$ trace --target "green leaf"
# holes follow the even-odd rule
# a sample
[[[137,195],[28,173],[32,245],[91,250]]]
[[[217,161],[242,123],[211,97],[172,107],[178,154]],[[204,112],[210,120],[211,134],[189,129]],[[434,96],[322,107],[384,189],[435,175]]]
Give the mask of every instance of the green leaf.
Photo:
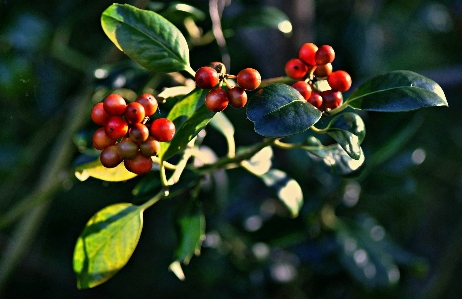
[[[361,171],[365,158],[361,148],[360,157],[358,160],[351,158],[339,144],[334,144],[329,146],[321,146],[316,149],[312,149],[308,150],[312,154],[321,158],[326,165],[329,166],[334,173],[341,176],[350,176],[355,174]]]
[[[360,159],[361,151],[360,145],[364,139],[365,135],[365,126],[363,121],[360,116],[355,113],[348,112],[337,116],[331,121],[326,129],[327,133],[335,140],[339,143],[339,144],[346,152],[350,157],[356,160]]]
[[[301,208],[303,204],[303,196],[301,188],[299,184],[295,180],[291,178],[284,172],[280,170],[276,169],[272,169],[267,172],[259,176],[263,181],[274,193],[284,204],[288,209],[292,217],[297,217]]]
[[[288,17],[285,13],[278,9],[274,7],[266,6],[267,7],[255,8],[248,8],[244,9],[238,14],[234,16],[228,18],[224,18],[222,26],[224,30],[230,29],[251,28],[271,28],[279,30],[284,33],[290,33],[292,30],[292,25]]]
[[[171,141],[163,143],[159,156],[162,160],[166,160],[185,148],[190,141],[206,126],[216,113],[210,111],[203,103],[181,126],[177,131]]]
[[[444,93],[440,86],[434,81],[419,74],[409,71],[395,71],[372,78],[361,85],[346,99],[345,103],[354,108],[371,111],[390,112],[409,111],[425,107],[438,106],[448,106]]]
[[[103,29],[106,34],[117,47],[132,59],[141,65],[151,70],[159,72],[171,72],[184,70],[191,71],[189,63],[189,50],[186,40],[181,32],[174,25],[158,14],[154,12],[140,9],[126,4],[113,4],[104,11],[101,17],[101,22]]]
[[[174,261],[179,261],[183,263],[188,264],[191,258],[195,255],[199,255],[200,253],[202,242],[205,237],[205,218],[199,201],[192,199],[190,199],[183,202],[177,207],[175,215],[175,226],[177,235],[179,242],[178,246],[174,254]]]
[[[305,100],[298,91],[286,84],[277,83],[268,86],[256,92],[251,98],[247,106],[247,115],[248,119],[254,122],[254,129],[259,134],[268,137],[283,137],[303,132],[318,121],[321,117],[321,112]]]
[[[84,181],[90,177],[106,181],[114,182],[125,181],[133,178],[137,176],[137,175],[127,170],[123,164],[123,162],[114,168],[106,168],[101,164],[100,159],[97,159],[94,161],[79,165],[75,169],[75,175],[80,181]]]
[[[74,270],[77,276],[77,284],[79,289],[91,288],[103,283],[109,279],[125,266],[134,251],[136,247],[141,233],[143,221],[143,209],[128,203],[118,203],[104,208],[98,212],[89,220],[77,241],[74,252],[73,264]]]

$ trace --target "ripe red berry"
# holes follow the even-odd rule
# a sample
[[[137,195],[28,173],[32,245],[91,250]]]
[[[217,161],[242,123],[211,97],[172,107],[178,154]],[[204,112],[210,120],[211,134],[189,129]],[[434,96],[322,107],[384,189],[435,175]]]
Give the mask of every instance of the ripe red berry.
[[[117,94],[110,94],[104,99],[103,106],[106,113],[112,116],[121,116],[125,113],[126,103],[124,98]]]
[[[246,104],[248,99],[246,91],[239,87],[240,86],[235,86],[227,91],[227,93],[229,101],[229,105],[230,105],[235,108],[241,108],[245,106]]]
[[[237,83],[242,89],[247,90],[254,90],[258,88],[261,82],[261,77],[260,73],[256,70],[252,68],[246,68],[242,70],[237,74]]]
[[[335,53],[332,47],[328,45],[324,45],[320,47],[319,48],[315,55],[315,60],[317,65],[324,65],[328,63],[332,63],[335,58]]]
[[[108,147],[107,147],[101,152],[100,156],[100,160],[103,166],[107,168],[113,168],[120,164],[123,160],[118,153],[118,149],[117,145],[112,145]]]
[[[150,116],[154,114],[157,110],[158,106],[158,103],[156,99],[153,95],[145,93],[143,94],[142,94],[136,99],[136,103],[137,102],[144,106],[145,112],[145,116]]]
[[[103,103],[101,101],[93,106],[91,113],[91,118],[94,123],[98,125],[103,126],[105,125],[107,121],[110,116],[105,111],[103,107]]]
[[[165,118],[157,118],[152,124],[150,128],[150,135],[160,142],[166,142],[170,141],[173,137],[175,133],[176,128],[173,122]]]
[[[136,174],[145,174],[151,171],[153,163],[150,157],[147,157],[143,155],[139,152],[134,158],[130,160],[129,159],[127,163],[124,162],[125,167],[130,171]]]
[[[325,77],[329,76],[332,72],[332,64],[330,63],[323,65],[318,65],[315,70],[314,73],[315,76],[318,77]]]
[[[341,105],[343,101],[343,98],[341,92],[336,91],[332,90],[329,90],[321,92],[321,94],[323,101],[321,108],[323,110],[330,109],[334,109]]]
[[[319,109],[322,105],[323,103],[323,99],[319,93],[313,91],[308,99],[307,98],[308,103],[312,104],[315,107]]]
[[[300,59],[305,63],[309,65],[314,66],[316,65],[315,56],[315,55],[318,50],[318,48],[315,44],[311,43],[305,43],[300,47],[299,52],[299,59]]]
[[[137,102],[132,102],[127,105],[127,106],[124,113],[125,119],[126,119],[128,123],[133,124],[140,123],[144,120],[145,116],[145,111],[144,107],[141,103]]]
[[[141,123],[138,123],[131,125],[128,132],[130,139],[136,143],[139,144],[147,140],[149,136],[149,130],[146,125],[145,125]]]
[[[129,138],[123,138],[118,144],[118,153],[122,158],[123,159],[130,159],[134,158],[137,154],[139,150],[139,146],[133,141]]]
[[[94,132],[92,139],[93,147],[99,150],[102,150],[107,147],[116,143],[117,139],[112,138],[107,135],[104,127],[101,127]]]
[[[331,73],[329,76],[327,80],[329,84],[332,89],[337,91],[344,92],[350,89],[352,82],[350,75],[346,72],[342,70],[339,70]]]
[[[304,81],[299,81],[295,83],[291,86],[294,88],[302,95],[305,100],[308,100],[311,94],[312,90],[311,86],[306,82]]]
[[[118,139],[123,137],[127,134],[128,130],[128,125],[126,121],[120,116],[111,116],[108,120],[105,126],[105,131],[108,136],[114,139]]]
[[[196,73],[195,76],[195,81],[197,86],[204,89],[210,89],[218,85],[219,81],[219,75],[217,71],[214,68],[206,66],[202,66],[204,67],[199,68]]]
[[[296,80],[301,79],[305,76],[308,70],[308,65],[307,65],[301,60],[297,58],[293,58],[288,61],[287,62],[285,66],[285,71],[287,75],[291,78]]]
[[[208,109],[214,112],[220,112],[222,111],[228,106],[229,100],[227,92],[224,89],[220,88],[214,88],[208,92],[205,98],[205,104]]]
[[[154,156],[158,154],[160,150],[160,145],[159,141],[158,141],[151,136],[147,139],[147,140],[140,144],[140,146],[139,146],[141,154],[147,157]]]

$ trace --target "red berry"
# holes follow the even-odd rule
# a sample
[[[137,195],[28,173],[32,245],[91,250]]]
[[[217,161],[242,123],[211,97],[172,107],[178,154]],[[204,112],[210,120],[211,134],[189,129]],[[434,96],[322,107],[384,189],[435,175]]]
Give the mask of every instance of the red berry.
[[[150,135],[160,142],[166,142],[170,141],[173,137],[175,133],[176,128],[173,122],[165,118],[157,118],[152,124],[150,128]]]
[[[315,55],[315,60],[317,65],[324,65],[328,63],[332,63],[335,58],[335,53],[332,47],[328,45],[324,45],[320,47],[319,48]]]
[[[124,98],[117,94],[109,94],[105,99],[103,103],[104,111],[105,109],[106,113],[112,116],[121,116],[124,114],[126,106],[126,102],[125,102]]]
[[[229,100],[227,92],[224,89],[220,88],[214,88],[208,92],[205,98],[205,104],[208,109],[214,112],[218,112],[222,111],[228,106]]]
[[[315,56],[315,55],[318,50],[318,48],[315,44],[311,43],[305,43],[300,47],[299,52],[299,59],[300,59],[305,63],[309,65],[314,66],[316,65]]]
[[[343,98],[341,92],[336,91],[332,90],[329,90],[321,92],[321,94],[323,101],[321,109],[323,110],[330,109],[334,109],[341,105],[343,101]]]
[[[131,140],[138,144],[142,143],[143,142],[148,139],[149,135],[149,130],[146,125],[145,125],[141,123],[137,123],[130,126],[128,133]]]
[[[124,113],[125,119],[126,119],[128,123],[133,124],[140,123],[144,120],[145,116],[145,111],[144,107],[141,103],[137,102],[132,102],[127,105],[127,106]]]
[[[288,61],[287,62],[285,66],[285,71],[287,75],[291,78],[296,80],[301,79],[305,76],[308,70],[308,66],[301,60],[297,58],[293,58]]]
[[[115,145],[110,145],[112,146],[107,147],[101,152],[100,156],[100,160],[103,166],[107,168],[113,168],[120,164],[123,160],[118,153],[118,147]]]
[[[254,90],[258,88],[261,82],[261,77],[260,73],[256,70],[252,68],[246,68],[242,70],[237,74],[237,83],[242,89],[247,90]]]
[[[148,139],[139,145],[141,154],[147,157],[154,156],[158,154],[160,150],[160,145],[159,141],[158,141],[151,136]]]
[[[153,163],[150,157],[147,157],[143,155],[139,152],[133,159],[127,161],[130,161],[126,163],[124,162],[125,167],[130,171],[136,174],[145,174],[151,171]]]
[[[311,86],[306,82],[304,81],[299,81],[295,83],[291,86],[294,88],[302,95],[305,100],[308,100],[311,94],[312,90]]]
[[[118,144],[118,154],[124,159],[130,159],[134,158],[137,154],[139,150],[139,146],[133,141],[129,138],[123,138]]]
[[[325,77],[329,76],[332,72],[332,65],[331,63],[327,63],[329,64],[321,65],[317,66],[314,72],[314,75],[317,77]]]
[[[157,110],[158,106],[158,103],[156,99],[153,95],[145,93],[143,94],[142,94],[136,99],[136,103],[137,102],[144,106],[145,112],[145,116],[150,116],[154,114]]]
[[[235,86],[227,91],[227,93],[229,100],[229,105],[230,105],[235,108],[241,108],[245,106],[247,102],[248,97],[246,91],[239,87],[240,86]]]
[[[92,138],[92,142],[94,147],[99,150],[102,150],[107,147],[116,143],[117,139],[112,138],[107,135],[103,126],[95,131]]]
[[[108,120],[105,126],[105,131],[108,136],[114,139],[118,139],[123,137],[127,134],[128,130],[128,125],[126,121],[120,116],[111,116]]]
[[[103,103],[101,101],[93,106],[91,113],[91,118],[94,123],[101,126],[105,126],[105,125],[107,121],[110,116],[105,111],[103,107]]]
[[[205,66],[198,69],[195,75],[195,81],[197,85],[201,88],[206,89],[210,89],[218,85],[219,81],[219,75],[217,71],[213,68],[211,67]]]
[[[323,103],[323,99],[319,93],[313,91],[310,96],[307,100],[307,101],[315,107],[319,109],[322,105]]]
[[[352,82],[350,75],[346,72],[342,70],[338,70],[329,75],[329,76],[327,80],[329,84],[332,89],[337,91],[344,92],[350,89]]]

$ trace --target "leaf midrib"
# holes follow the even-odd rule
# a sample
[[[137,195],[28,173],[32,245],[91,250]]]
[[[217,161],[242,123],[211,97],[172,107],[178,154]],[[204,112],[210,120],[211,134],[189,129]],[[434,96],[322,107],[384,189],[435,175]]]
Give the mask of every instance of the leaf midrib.
[[[350,97],[346,99],[345,103],[349,103],[355,101],[360,98],[363,97],[374,94],[382,92],[390,91],[396,89],[402,89],[413,88],[427,91],[432,93],[442,100],[442,98],[437,94],[431,90],[415,86],[397,86],[399,87],[395,87],[383,89],[376,91],[371,92],[360,95],[353,98],[350,98]]]
[[[140,32],[144,35],[146,36],[156,44],[160,45],[161,48],[163,48],[169,53],[176,59],[184,64],[186,64],[187,63],[180,58],[182,57],[178,55],[162,43],[158,41],[153,38],[148,34],[145,31],[141,30],[134,26],[126,22],[124,21],[126,20],[120,20],[112,16],[105,13],[103,14],[106,18],[107,17],[127,26],[134,29],[136,31]],[[118,14],[119,16],[121,15],[119,14]],[[120,7],[122,6],[117,6]]]

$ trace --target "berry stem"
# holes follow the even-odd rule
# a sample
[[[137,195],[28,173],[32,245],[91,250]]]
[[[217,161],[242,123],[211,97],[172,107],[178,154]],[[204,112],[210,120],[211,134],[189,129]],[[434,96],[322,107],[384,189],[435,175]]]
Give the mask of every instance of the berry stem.
[[[324,134],[326,133],[326,129],[320,129],[316,128],[314,125],[310,127],[311,130],[315,132],[320,134]]]
[[[206,174],[211,173],[219,169],[225,168],[229,168],[233,166],[233,164],[238,164],[237,166],[243,161],[249,159],[262,149],[275,143],[276,138],[268,138],[259,143],[256,144],[242,152],[239,153],[233,157],[224,157],[218,160],[212,164],[208,164],[198,168],[192,169],[200,174]]]
[[[293,143],[295,144],[289,143],[285,143],[278,140],[276,140],[274,144],[276,146],[280,148],[288,150],[293,149],[300,149],[309,151],[322,149],[324,147],[323,145],[319,146],[309,146],[305,145],[302,143]]]
[[[291,77],[285,76],[281,76],[283,77],[278,77],[262,80],[260,85],[259,88],[262,88],[275,83],[280,83],[293,84],[296,80],[289,78]]]

